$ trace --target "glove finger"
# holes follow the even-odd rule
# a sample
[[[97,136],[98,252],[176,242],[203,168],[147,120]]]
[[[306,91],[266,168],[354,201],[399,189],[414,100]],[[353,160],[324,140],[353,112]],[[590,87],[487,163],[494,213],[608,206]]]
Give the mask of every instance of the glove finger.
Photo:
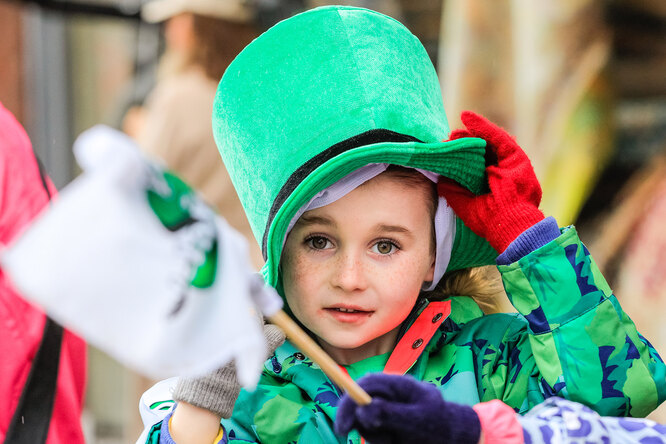
[[[357,422],[362,430],[370,430],[382,428],[385,425],[383,419],[385,411],[389,404],[382,399],[375,397],[370,404],[357,407],[356,414]]]
[[[475,137],[479,137],[495,145],[499,145],[499,142],[504,142],[509,135],[504,129],[482,116],[471,111],[463,111],[461,114],[461,120],[467,131]]]
[[[273,354],[276,348],[283,344],[286,338],[285,333],[278,326],[271,324],[264,324],[264,336],[266,340],[269,356]]]
[[[450,206],[455,209],[452,204],[466,205],[470,201],[475,199],[476,197],[473,193],[451,179],[442,177],[437,184],[438,188],[438,195],[445,197]]]
[[[365,438],[374,444],[389,444],[393,442],[393,432],[387,429],[385,430],[381,428],[382,423],[381,418],[382,403],[377,404],[374,398],[372,404],[364,406],[358,406],[348,395],[344,395],[339,405],[334,426],[336,434],[343,436],[347,435],[352,429],[356,429]]]
[[[394,378],[398,375],[390,375],[382,373],[374,373],[365,376],[358,380],[359,386],[365,390],[373,399],[370,405],[374,404],[374,400],[384,399],[399,400],[395,392],[397,384]]]
[[[541,201],[542,194],[542,190],[534,172],[530,165],[524,165],[510,172],[499,166],[492,166],[487,168],[488,183],[491,191],[497,201],[507,201],[507,200],[528,202],[538,207]]]
[[[383,400],[396,403],[407,403],[419,398],[423,393],[423,386],[411,376],[380,373],[374,373],[361,378],[358,382],[361,387],[374,399],[381,401],[378,405],[384,406]]]
[[[514,142],[512,150],[506,150],[501,153],[498,150],[497,154],[498,158],[495,164],[508,171],[511,171],[519,169],[528,169],[534,171],[530,160],[526,153]]]
[[[530,162],[527,160],[526,162],[516,168],[513,174],[514,178],[513,183],[518,195],[523,196],[524,200],[533,204],[538,207],[541,201],[542,193],[542,189]]]
[[[356,410],[358,406],[349,396],[347,393],[339,400],[334,427],[336,433],[340,435],[346,435],[355,427],[356,419]]]
[[[482,116],[470,111],[464,111],[461,115],[461,120],[473,136],[482,138],[488,142],[487,148],[493,151],[497,158],[497,164],[500,165],[504,164],[508,167],[515,162],[524,161],[527,157],[523,150],[519,146],[513,137],[504,129]]]
[[[456,129],[450,132],[448,140],[454,140],[462,138],[473,137],[475,137],[466,129]]]
[[[517,178],[512,175],[507,173],[502,167],[496,165],[487,167],[486,172],[489,189],[491,194],[497,197],[500,196],[515,197],[515,186]]]
[[[440,178],[438,185],[438,194],[444,197],[451,208],[458,217],[469,227],[480,235],[477,231],[482,231],[483,224],[481,220],[485,215],[484,208],[488,207],[488,200],[490,195],[486,194],[477,196],[470,191],[451,180],[444,178]]]
[[[432,396],[422,395],[408,402],[398,402],[392,398],[388,400],[376,397],[373,400],[370,404],[358,407],[356,411],[356,415],[358,426],[367,430],[376,429],[400,431],[406,427],[405,422],[409,422],[411,424],[418,423],[423,417],[422,407],[429,406],[427,407],[437,408],[444,402],[432,402]],[[437,394],[438,398],[442,396]]]
[[[371,404],[359,407],[357,410],[357,428],[360,434],[369,442],[373,444],[388,444],[402,442],[406,442],[401,435],[401,418],[394,414],[389,414],[395,407],[390,402],[386,402],[382,399],[374,398]]]
[[[446,415],[447,406],[439,393],[424,396],[407,404],[393,402],[375,398],[370,405],[360,407],[357,411],[357,430],[371,442],[377,441],[377,437],[381,435],[394,438],[396,442],[411,442],[407,439],[414,439],[414,442],[423,442],[425,437],[433,435],[434,431],[441,428],[442,415]]]

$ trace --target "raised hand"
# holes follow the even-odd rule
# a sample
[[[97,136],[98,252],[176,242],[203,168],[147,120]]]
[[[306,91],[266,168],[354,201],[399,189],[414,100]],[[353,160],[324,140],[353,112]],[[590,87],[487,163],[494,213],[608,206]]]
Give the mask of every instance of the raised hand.
[[[241,388],[233,361],[217,370],[197,378],[180,378],[173,393],[174,400],[187,403],[207,410],[222,418],[230,417]],[[263,328],[269,356],[285,341],[285,335],[279,327],[271,324],[265,324]]]
[[[466,129],[454,130],[450,136],[451,140],[466,137],[478,137],[487,141],[487,173],[489,189],[488,193],[477,196],[450,179],[442,178],[437,186],[439,194],[445,197],[452,209],[473,232],[486,239],[498,253],[504,252],[508,245],[527,229],[545,218],[538,208],[541,200],[542,192],[530,161],[525,153],[518,145],[512,136],[503,129],[479,115],[466,110],[460,117]]]

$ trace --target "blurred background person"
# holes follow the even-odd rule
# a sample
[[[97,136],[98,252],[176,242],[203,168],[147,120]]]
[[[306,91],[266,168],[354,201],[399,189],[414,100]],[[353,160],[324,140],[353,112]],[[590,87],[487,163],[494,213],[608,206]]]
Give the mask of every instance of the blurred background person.
[[[130,108],[123,122],[123,129],[137,140],[146,153],[162,159],[168,167],[201,193],[204,199],[214,206],[230,224],[247,237],[254,266],[260,269],[263,260],[238,197],[214,143],[211,122],[212,107],[217,85],[229,62],[258,34],[254,22],[254,11],[243,0],[157,0],[144,4],[141,15],[147,22],[162,23],[166,49],[159,62],[157,83],[143,106]]]

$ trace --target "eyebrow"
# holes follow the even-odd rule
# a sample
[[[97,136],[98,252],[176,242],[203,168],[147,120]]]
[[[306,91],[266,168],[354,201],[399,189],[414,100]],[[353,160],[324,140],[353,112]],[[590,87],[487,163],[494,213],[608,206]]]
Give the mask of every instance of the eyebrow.
[[[375,227],[376,231],[383,232],[405,233],[406,234],[411,235],[412,231],[402,226],[396,225],[379,224]]]
[[[296,223],[295,226],[321,225],[335,227],[337,223],[332,219],[324,216],[306,215],[302,215]],[[382,224],[380,223],[374,227],[374,231],[382,233],[386,232],[391,233],[402,233],[412,237],[412,231],[405,227],[398,225]]]
[[[307,225],[314,225],[316,224],[328,226],[336,226],[335,222],[331,219],[327,217],[310,215],[303,214],[298,220],[295,225],[300,225],[298,226]]]

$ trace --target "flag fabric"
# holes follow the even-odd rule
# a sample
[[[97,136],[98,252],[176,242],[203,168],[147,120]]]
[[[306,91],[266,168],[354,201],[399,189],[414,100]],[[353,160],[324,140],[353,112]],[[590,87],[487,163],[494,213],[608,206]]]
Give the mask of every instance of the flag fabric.
[[[52,318],[81,335],[88,341],[129,367],[154,378],[184,375],[195,376],[217,368],[233,359],[242,385],[250,387],[257,383],[266,354],[259,310],[270,316],[282,307],[281,299],[251,267],[246,240],[204,203],[192,189],[176,176],[142,154],[129,137],[108,127],[98,126],[83,133],[75,142],[74,153],[84,172],[61,192],[58,198],[1,257],[2,266],[17,288],[30,300],[44,309]]]

